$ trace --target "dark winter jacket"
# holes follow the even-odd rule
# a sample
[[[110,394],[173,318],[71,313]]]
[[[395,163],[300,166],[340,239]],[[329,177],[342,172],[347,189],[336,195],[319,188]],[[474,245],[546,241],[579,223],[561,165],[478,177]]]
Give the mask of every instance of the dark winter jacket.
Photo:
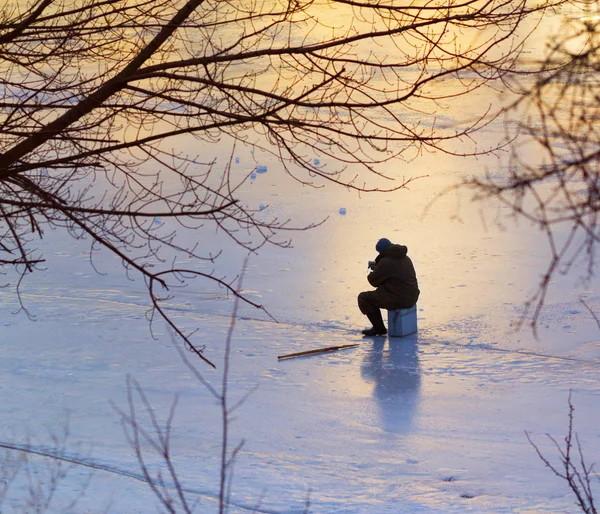
[[[375,294],[381,307],[387,309],[409,308],[415,305],[420,293],[413,263],[407,255],[407,247],[399,244],[392,244],[377,256],[372,272],[367,277],[369,283],[376,288]]]

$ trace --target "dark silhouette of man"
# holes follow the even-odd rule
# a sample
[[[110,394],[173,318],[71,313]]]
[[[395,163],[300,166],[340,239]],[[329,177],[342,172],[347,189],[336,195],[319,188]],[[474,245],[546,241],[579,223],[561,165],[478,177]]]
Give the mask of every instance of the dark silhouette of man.
[[[394,310],[412,308],[416,303],[420,294],[415,270],[412,261],[407,255],[408,250],[406,246],[394,244],[387,238],[382,238],[375,244],[378,255],[375,260],[369,262],[369,268],[372,270],[367,277],[370,284],[377,289],[373,291],[361,292],[358,296],[358,306],[362,313],[366,315],[373,326],[361,332],[367,336],[374,336],[387,334],[380,309]]]

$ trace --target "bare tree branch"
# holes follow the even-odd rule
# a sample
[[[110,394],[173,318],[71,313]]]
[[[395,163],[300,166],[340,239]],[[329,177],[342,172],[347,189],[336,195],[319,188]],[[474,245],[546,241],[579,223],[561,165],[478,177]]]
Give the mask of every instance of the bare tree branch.
[[[545,301],[548,287],[557,274],[569,274],[578,263],[584,264],[588,279],[596,275],[597,262],[596,250],[600,241],[600,132],[597,121],[600,115],[597,78],[600,67],[600,28],[597,3],[574,0],[564,5],[563,21],[556,33],[549,36],[546,56],[526,73],[516,76],[505,75],[508,84],[520,97],[505,110],[508,121],[507,130],[513,142],[513,149],[509,175],[504,178],[493,177],[475,178],[467,183],[477,191],[480,198],[497,198],[518,216],[533,222],[546,237],[550,255],[549,261],[538,288],[527,303],[523,321],[527,319],[535,329]]]
[[[570,392],[568,401],[569,409],[569,415],[568,432],[564,439],[564,446],[560,445],[553,436],[547,435],[556,447],[559,457],[559,465],[553,464],[550,459],[544,456],[539,448],[532,440],[530,434],[526,433],[527,439],[534,448],[542,462],[558,477],[565,481],[575,497],[580,510],[586,514],[598,514],[595,504],[592,486],[592,479],[597,479],[597,475],[594,470],[594,466],[586,464],[582,448],[578,437],[573,428],[574,416],[574,409]]]
[[[252,169],[232,174],[231,158],[221,158],[215,144],[261,149],[279,161],[282,170],[302,184],[319,187],[328,182],[361,192],[392,191],[405,187],[413,178],[394,182],[380,167],[396,157],[429,149],[460,155],[477,153],[470,136],[498,113],[489,106],[473,118],[448,124],[436,114],[451,105],[452,99],[506,78],[527,39],[516,33],[524,19],[567,0],[530,1],[478,0],[403,5],[376,1],[347,1],[283,0],[270,3],[218,0],[37,0],[24,9],[21,1],[7,0],[0,9],[0,266],[13,267],[23,276],[36,272],[44,259],[35,248],[46,228],[60,228],[118,256],[126,270],[143,277],[153,296],[151,319],[159,315],[199,354],[201,346],[178,328],[163,306],[167,298],[156,296],[156,283],[166,291],[197,275],[182,268],[178,260],[215,259],[210,241],[189,241],[189,231],[211,224],[252,253],[267,244],[288,246],[285,232],[310,228],[294,226],[290,220],[259,217],[255,211],[243,207],[243,186]],[[174,226],[167,234],[157,228],[152,218],[167,218]],[[234,293],[231,279],[207,275]],[[369,185],[372,179],[387,179],[389,186]],[[451,92],[442,85],[450,78],[458,85]],[[328,157],[328,166],[315,165],[315,157]]]

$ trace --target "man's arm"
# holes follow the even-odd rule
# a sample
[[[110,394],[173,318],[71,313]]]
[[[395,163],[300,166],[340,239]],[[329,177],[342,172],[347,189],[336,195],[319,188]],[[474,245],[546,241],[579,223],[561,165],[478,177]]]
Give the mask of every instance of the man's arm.
[[[373,268],[373,270],[367,277],[368,282],[374,287],[378,287],[382,284],[388,279],[389,275],[387,268],[383,262],[377,262]]]

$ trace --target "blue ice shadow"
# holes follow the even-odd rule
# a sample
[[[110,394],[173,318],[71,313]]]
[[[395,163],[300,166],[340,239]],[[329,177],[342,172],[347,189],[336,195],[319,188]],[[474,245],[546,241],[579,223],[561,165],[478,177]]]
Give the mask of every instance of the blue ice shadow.
[[[398,433],[408,433],[413,431],[413,423],[419,399],[421,379],[419,369],[419,363],[417,351],[418,343],[418,334],[400,338],[375,338],[372,349],[367,352],[361,366],[361,376],[368,382],[375,382],[373,395],[378,405],[383,429],[387,431]]]

